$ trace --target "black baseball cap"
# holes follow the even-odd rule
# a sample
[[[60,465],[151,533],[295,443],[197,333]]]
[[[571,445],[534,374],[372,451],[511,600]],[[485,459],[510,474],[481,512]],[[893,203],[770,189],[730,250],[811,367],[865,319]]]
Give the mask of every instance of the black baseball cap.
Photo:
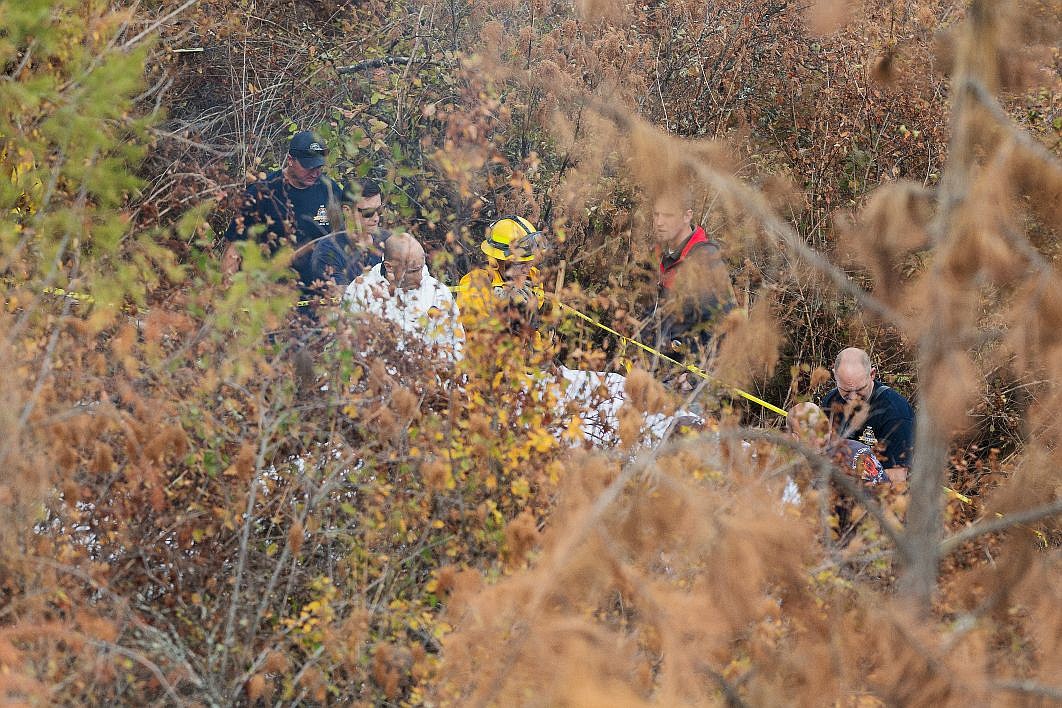
[[[295,157],[303,168],[310,169],[323,166],[328,150],[312,131],[300,131],[293,136],[289,148],[289,154]]]

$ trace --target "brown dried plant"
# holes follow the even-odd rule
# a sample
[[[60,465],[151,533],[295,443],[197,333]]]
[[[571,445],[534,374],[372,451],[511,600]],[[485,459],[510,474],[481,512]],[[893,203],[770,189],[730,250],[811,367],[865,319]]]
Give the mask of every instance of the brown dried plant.
[[[1055,462],[1062,438],[1062,285],[1059,281],[1057,91],[1011,94],[1053,80],[1057,2],[860,2],[616,3],[258,2],[253,14],[209,0],[173,8],[147,4],[117,15],[96,4],[53,15],[73,42],[12,38],[8,84],[61,72],[77,48],[94,50],[84,72],[54,83],[76,95],[111,58],[149,56],[150,87],[121,120],[168,107],[139,197],[132,179],[111,221],[88,208],[107,198],[61,172],[64,150],[28,151],[39,110],[5,125],[0,157],[12,229],[5,226],[0,350],[12,373],[0,397],[0,702],[122,705],[569,705],[1022,705],[1060,700],[1060,485]],[[630,370],[616,449],[593,450],[568,425],[578,406],[560,412],[553,340],[571,360],[606,368],[623,347],[600,330],[544,310],[538,333],[477,327],[456,369],[413,347],[398,352],[393,330],[322,306],[310,322],[268,263],[223,282],[202,249],[230,211],[194,212],[167,236],[140,238],[192,203],[233,192],[246,173],[266,170],[291,125],[327,130],[339,176],[382,176],[394,213],[440,255],[432,267],[449,282],[477,260],[483,223],[503,211],[523,213],[557,237],[545,270],[550,292],[628,333],[655,276],[644,214],[656,194],[690,189],[730,265],[743,264],[742,308],[731,313],[707,383],[682,399],[639,365]],[[736,385],[804,401],[828,383],[831,355],[847,344],[862,344],[919,406],[917,454],[909,485],[867,488],[725,392]],[[698,404],[703,421],[646,449],[642,415]],[[986,404],[1018,416],[1021,438],[984,431],[989,450],[957,449]],[[97,308],[42,288],[77,282],[87,268],[99,287]],[[931,44],[938,30],[951,37],[947,78],[938,73]],[[687,287],[720,287],[700,272]],[[139,49],[155,30],[163,35],[153,51]],[[1010,388],[993,390],[993,370]]]

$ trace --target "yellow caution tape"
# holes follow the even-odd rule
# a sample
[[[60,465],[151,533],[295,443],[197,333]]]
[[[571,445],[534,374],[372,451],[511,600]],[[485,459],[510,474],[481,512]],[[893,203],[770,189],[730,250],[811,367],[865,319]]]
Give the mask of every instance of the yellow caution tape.
[[[668,361],[705,380],[725,386],[720,381],[694,365],[682,363],[652,347],[626,336],[565,303],[555,294],[547,294],[563,309],[625,342],[629,343],[653,355]],[[726,387],[732,392],[786,418],[786,411],[739,388],[733,387]],[[460,292],[460,286],[452,286],[448,289],[454,292]]]
[[[297,307],[306,307],[316,305],[339,304],[343,298],[337,296],[337,297],[322,298],[303,300],[297,301],[294,306]]]
[[[1017,524],[1018,527],[1028,530],[1035,536],[1036,536],[1043,549],[1048,549],[1048,540],[1044,532],[1038,529],[1034,529],[1024,524]],[[1005,518],[1004,514],[999,512],[995,512],[995,516],[998,518]]]
[[[88,304],[92,304],[96,302],[94,298],[91,295],[74,291],[68,291],[61,288],[47,287],[42,289],[42,293],[65,297],[67,297]]]
[[[949,487],[945,485],[942,486],[943,490],[955,498],[967,504],[973,504],[973,500],[969,497],[964,495]]]
[[[638,347],[646,352],[670,362],[703,379],[718,384],[723,384],[720,381],[701,369],[693,365],[683,363],[643,343],[628,337],[555,298],[554,298],[559,306],[572,314],[626,342]],[[784,417],[788,415],[786,411],[739,388],[726,386],[729,390],[743,398],[759,405]]]

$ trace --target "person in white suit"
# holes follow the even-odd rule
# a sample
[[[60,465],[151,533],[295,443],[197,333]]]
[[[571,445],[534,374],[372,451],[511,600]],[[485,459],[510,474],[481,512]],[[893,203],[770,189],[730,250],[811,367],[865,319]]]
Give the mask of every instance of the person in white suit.
[[[424,250],[421,244],[407,232],[393,235],[384,243],[384,261],[353,281],[344,293],[344,305],[349,312],[371,314],[394,323],[400,331],[398,349],[403,352],[414,340],[435,351],[441,358],[453,361],[460,358],[464,341],[464,332],[458,318],[457,306],[449,289],[428,272]]]

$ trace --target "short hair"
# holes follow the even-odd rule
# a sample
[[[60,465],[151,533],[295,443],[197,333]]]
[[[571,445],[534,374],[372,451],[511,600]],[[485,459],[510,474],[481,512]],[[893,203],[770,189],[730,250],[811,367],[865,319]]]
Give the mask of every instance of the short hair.
[[[671,200],[677,203],[683,211],[693,211],[697,200],[697,193],[693,185],[686,184],[682,184],[663,189],[654,195],[652,202],[654,204],[663,200]]]
[[[381,195],[382,191],[378,181],[373,178],[366,177],[359,179],[347,184],[344,188],[342,194],[342,202],[345,204],[356,204],[357,201],[371,198],[377,195]]]
[[[863,366],[865,370],[869,372],[873,367],[872,362],[866,351],[860,349],[856,349],[861,353],[860,362]],[[833,370],[836,371],[840,366],[842,357],[847,350],[855,348],[847,348],[840,351],[836,356],[833,365]]]
[[[373,178],[363,178],[358,181],[362,199],[369,198],[382,194],[381,188],[379,182]]]
[[[399,252],[403,252],[410,249],[419,251],[426,254],[422,244],[414,237],[411,234],[404,232],[394,234],[386,240],[383,245],[385,260],[393,260]]]

